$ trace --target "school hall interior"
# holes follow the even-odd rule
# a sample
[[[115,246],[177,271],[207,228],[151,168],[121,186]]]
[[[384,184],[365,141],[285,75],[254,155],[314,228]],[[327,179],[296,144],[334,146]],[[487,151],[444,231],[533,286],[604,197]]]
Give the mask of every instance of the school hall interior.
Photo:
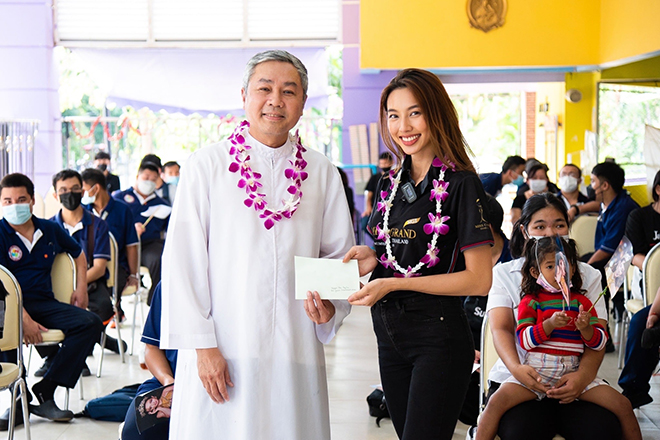
[[[649,153],[660,144],[660,29],[657,25],[660,4],[653,0],[516,1],[388,0],[316,0],[313,8],[304,0],[159,1],[147,0],[0,0],[0,176],[16,171],[30,176],[41,199],[52,197],[51,176],[65,168],[82,170],[91,166],[96,152],[109,152],[123,189],[133,185],[141,157],[151,152],[184,165],[191,152],[228,135],[242,115],[240,92],[245,61],[261,50],[276,48],[296,53],[310,69],[310,94],[300,133],[344,171],[355,196],[356,221],[364,207],[364,191],[379,154],[386,150],[376,131],[380,93],[397,71],[409,67],[428,69],[442,80],[455,103],[478,172],[498,172],[506,156],[533,157],[546,164],[550,181],[557,182],[562,165],[570,162],[582,168],[584,190],[592,167],[610,156],[626,168],[626,188],[641,207],[652,202],[650,185],[660,166],[660,156]],[[368,412],[366,397],[379,383],[377,349],[368,308],[355,307],[335,339],[326,348],[331,424],[333,439],[397,439],[390,419],[383,419],[379,428]],[[79,413],[89,400],[152,377],[140,364],[139,328],[148,310],[142,298],[127,296],[122,301],[127,320],[120,324],[121,336],[131,348],[132,321],[136,315],[135,349],[124,358],[105,350],[101,378],[96,377],[101,350],[97,347],[88,361],[92,373],[69,391],[69,409]],[[32,439],[117,439],[119,423],[77,418],[66,424],[31,416]],[[653,374],[650,394],[656,400],[634,411],[645,439],[660,438],[660,380]],[[598,374],[616,388],[620,372],[621,333],[626,327],[610,321],[616,351],[606,354]],[[509,210],[516,190],[505,190],[499,199],[505,211],[503,231],[511,233]],[[43,360],[33,352],[26,381],[30,387]],[[465,439],[470,426],[458,422],[453,439]],[[10,405],[9,391],[0,392],[0,412]],[[60,386],[55,399],[62,408],[67,397]],[[371,243],[356,226],[356,240]],[[24,426],[16,429],[15,438],[25,436]],[[486,2],[492,12],[480,15]],[[117,338],[117,329],[108,328],[108,334]],[[31,353],[24,347],[26,363]]]

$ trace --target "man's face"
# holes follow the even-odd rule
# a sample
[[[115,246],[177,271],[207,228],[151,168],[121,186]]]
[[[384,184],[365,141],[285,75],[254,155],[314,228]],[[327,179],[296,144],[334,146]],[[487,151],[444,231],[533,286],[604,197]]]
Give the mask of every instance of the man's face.
[[[56,186],[55,190],[58,197],[64,194],[71,192],[78,193],[82,193],[83,189],[81,184],[76,177],[73,177],[56,182]]]
[[[99,192],[100,185],[94,184],[95,185],[91,185],[88,183],[83,181],[82,189],[91,197],[94,196],[98,196]]]
[[[390,170],[392,166],[392,161],[387,159],[379,159],[379,162],[378,167],[385,172],[386,172]]]
[[[159,176],[158,172],[152,171],[154,170],[145,169],[138,173],[137,180],[147,180],[155,182],[159,181],[158,180]]]
[[[162,176],[163,180],[166,180],[166,177],[178,177],[180,174],[180,167],[176,165],[175,165],[164,168],[163,171]]]
[[[560,171],[560,177],[566,176],[570,176],[575,178],[576,179],[580,180],[580,175],[579,171],[576,167],[572,166],[564,166]]]
[[[100,169],[101,169],[106,175],[110,166],[110,160],[108,159],[95,159],[94,164],[95,168]],[[103,165],[103,167],[99,166]]]
[[[34,203],[33,199],[28,193],[26,187],[9,187],[1,189],[0,196],[2,206],[7,206],[15,204],[30,204],[31,212]]]
[[[257,140],[271,147],[279,147],[287,141],[289,131],[294,127],[302,115],[305,99],[299,73],[295,67],[289,63],[276,61],[267,61],[257,65],[252,76],[249,81],[247,90],[241,89],[242,97],[247,119],[250,124],[249,132]]]
[[[594,192],[595,200],[602,202],[604,201],[603,193],[606,191],[608,186],[607,181],[600,180],[598,177],[592,174],[591,177],[591,186]]]

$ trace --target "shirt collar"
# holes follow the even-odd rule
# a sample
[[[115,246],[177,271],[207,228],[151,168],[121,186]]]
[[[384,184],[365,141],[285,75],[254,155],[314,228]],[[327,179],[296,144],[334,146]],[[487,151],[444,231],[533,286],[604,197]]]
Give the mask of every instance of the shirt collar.
[[[29,252],[31,253],[31,251],[40,238],[43,236],[43,232],[39,229],[35,229],[35,233],[34,231],[33,236],[32,242],[31,242],[25,237],[17,231],[15,231],[16,234],[23,243],[28,251]]]
[[[156,198],[157,196],[156,192],[155,191],[145,198],[141,196],[138,192],[133,189],[132,189],[134,194],[140,203],[142,205],[146,204],[149,201]]]
[[[424,194],[428,188],[433,185],[431,183],[433,179],[437,179],[439,172],[437,168],[431,165],[428,172],[417,187],[414,181],[410,175],[410,169],[412,160],[410,156],[407,155],[404,160],[402,166],[403,171],[401,180],[405,182],[406,181],[412,183],[414,187],[418,190],[420,194]]]
[[[69,225],[63,221],[62,214],[62,210],[60,210],[56,216],[56,222],[62,227],[69,233],[71,237],[76,232],[84,229],[84,227],[90,225],[92,220],[91,213],[87,210],[83,208],[83,216],[80,222],[73,226]]]

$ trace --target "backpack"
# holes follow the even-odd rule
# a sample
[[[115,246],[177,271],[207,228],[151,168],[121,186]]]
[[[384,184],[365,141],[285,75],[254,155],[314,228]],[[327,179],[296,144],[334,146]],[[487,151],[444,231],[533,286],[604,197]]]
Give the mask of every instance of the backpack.
[[[374,389],[369,395],[366,399],[368,404],[370,416],[376,417],[376,423],[379,428],[380,426],[380,421],[384,418],[389,418],[390,416],[383,391],[379,389]]]
[[[84,410],[80,413],[76,414],[77,417],[88,417],[97,420],[119,422],[123,422],[127,412],[132,402],[136,396],[138,388],[142,384],[133,384],[114,391],[108,395],[90,400],[85,406]]]

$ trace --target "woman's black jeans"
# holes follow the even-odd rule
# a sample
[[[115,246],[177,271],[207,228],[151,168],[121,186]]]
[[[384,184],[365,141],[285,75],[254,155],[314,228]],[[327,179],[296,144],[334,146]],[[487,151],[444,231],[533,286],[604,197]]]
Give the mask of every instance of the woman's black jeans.
[[[468,387],[475,355],[471,332],[459,298],[418,294],[404,299],[383,299],[371,308],[374,328],[378,342],[380,373],[388,408],[398,436],[403,440],[451,439]]]

